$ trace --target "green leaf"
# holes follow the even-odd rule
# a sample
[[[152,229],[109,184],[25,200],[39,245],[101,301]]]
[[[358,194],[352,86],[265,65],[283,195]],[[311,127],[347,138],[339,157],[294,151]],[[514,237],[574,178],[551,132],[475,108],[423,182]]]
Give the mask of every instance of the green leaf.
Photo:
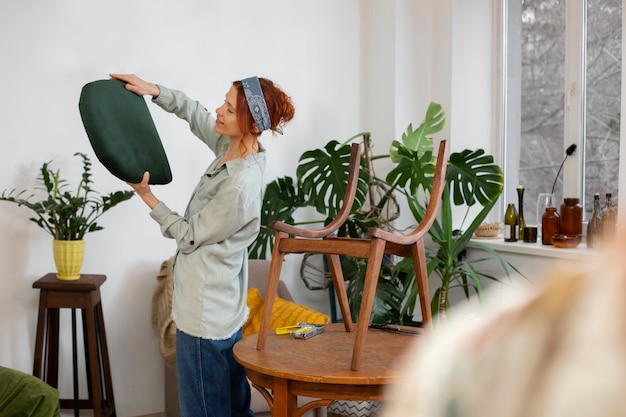
[[[464,205],[473,206],[477,201],[482,205],[488,204],[494,197],[499,195],[502,191],[504,182],[501,168],[493,162],[493,157],[490,155],[486,155],[483,149],[471,150],[467,149],[459,153],[454,153],[450,155],[446,176],[447,183],[451,186],[455,205]]]
[[[395,141],[392,144],[390,152],[393,163],[399,163],[399,155],[397,155],[396,150],[403,147],[413,152],[422,153],[432,149],[432,140],[430,136],[442,130],[445,126],[445,113],[439,104],[431,102],[426,113],[425,118],[417,129],[413,131],[412,124],[409,124],[407,130],[402,136],[402,144]]]
[[[271,254],[274,239],[275,231],[269,227],[270,223],[275,220],[281,221],[290,224],[294,224],[293,214],[298,207],[304,206],[302,198],[298,193],[295,187],[293,178],[287,176],[278,178],[267,185],[264,193],[261,211],[261,225],[259,234],[248,250],[250,259],[267,259]]]
[[[351,147],[347,144],[341,144],[333,139],[325,145],[324,150],[320,149],[311,150],[302,154],[297,170],[297,178],[305,200],[319,212],[330,218],[335,218],[342,205],[343,199],[346,193],[349,173],[349,164]],[[359,178],[355,200],[352,210],[358,210],[364,203],[367,197],[369,176],[362,168],[359,172]]]
[[[397,148],[397,154],[402,155],[395,167],[387,174],[386,179],[387,183],[392,184],[397,187],[404,188],[411,194],[417,193],[420,189],[429,190],[432,185],[432,181],[435,170],[435,164],[432,154],[432,150],[428,150],[421,154],[417,152],[409,151],[405,148]]]
[[[18,192],[12,189],[10,192],[4,191],[0,194],[0,201],[6,201],[28,208],[37,215],[29,219],[55,239],[72,240],[82,240],[86,233],[104,229],[95,222],[103,213],[122,202],[132,198],[134,191],[117,191],[101,197],[91,197],[96,193],[91,187],[91,163],[87,155],[80,153],[73,154],[81,157],[83,168],[80,182],[74,195],[66,190],[67,180],[61,178],[60,170],[53,171],[50,167],[51,162],[42,163],[35,188],[41,190],[48,195],[45,199],[36,202],[34,193],[25,198],[25,190]]]
[[[370,321],[377,323],[386,323],[400,316],[400,312],[404,295],[400,282],[397,275],[394,271],[394,265],[384,261],[378,281],[372,309]],[[346,290],[348,297],[352,318],[354,322],[358,322],[367,266],[367,260],[348,257],[342,257],[341,265],[345,280],[347,284]]]
[[[394,187],[396,186],[408,189],[409,194],[414,194],[421,188],[429,190],[432,183],[432,176],[435,170],[435,158],[433,154],[433,139],[429,136],[442,130],[445,125],[445,115],[440,104],[431,102],[426,113],[425,119],[415,131],[411,123],[403,134],[401,141],[393,141],[389,150],[391,159],[397,165],[386,175],[386,181]]]

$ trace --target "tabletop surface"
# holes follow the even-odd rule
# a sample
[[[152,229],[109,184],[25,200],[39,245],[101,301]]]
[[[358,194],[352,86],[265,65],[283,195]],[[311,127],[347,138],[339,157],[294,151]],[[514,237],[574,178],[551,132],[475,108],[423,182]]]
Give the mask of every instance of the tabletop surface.
[[[360,369],[356,372],[350,369],[355,332],[346,333],[343,324],[327,324],[325,332],[306,340],[293,338],[289,335],[276,335],[273,330],[268,336],[265,349],[261,351],[256,349],[257,335],[246,337],[234,346],[234,356],[244,367],[263,374],[285,379],[308,382],[335,384],[364,385],[384,385],[397,382],[401,377],[401,371],[397,365],[407,349],[413,344],[419,342],[423,336],[392,332],[387,330],[369,329]]]
[[[56,273],[48,273],[33,283],[33,288],[44,290],[59,291],[95,291],[103,284],[106,279],[106,275],[96,274],[81,274],[79,279],[75,280],[60,280],[56,277]]]

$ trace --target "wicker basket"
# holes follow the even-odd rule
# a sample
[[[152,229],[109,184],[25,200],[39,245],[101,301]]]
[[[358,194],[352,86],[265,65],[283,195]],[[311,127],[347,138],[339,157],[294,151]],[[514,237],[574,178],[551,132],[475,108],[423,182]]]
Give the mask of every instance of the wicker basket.
[[[476,229],[475,234],[478,237],[496,237],[499,235],[501,227],[501,222],[490,223],[484,222]]]

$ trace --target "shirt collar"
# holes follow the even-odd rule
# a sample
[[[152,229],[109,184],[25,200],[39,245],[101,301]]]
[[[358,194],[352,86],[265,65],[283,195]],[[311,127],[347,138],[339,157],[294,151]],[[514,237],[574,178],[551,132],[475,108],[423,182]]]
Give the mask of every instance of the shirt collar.
[[[225,146],[223,150],[207,170],[205,175],[212,177],[218,174],[225,169],[230,174],[240,171],[255,165],[259,165],[264,170],[266,160],[265,159],[265,149],[259,142],[259,152],[246,155],[245,157],[230,160],[218,167],[217,165],[221,159],[222,155],[226,152],[227,146]]]

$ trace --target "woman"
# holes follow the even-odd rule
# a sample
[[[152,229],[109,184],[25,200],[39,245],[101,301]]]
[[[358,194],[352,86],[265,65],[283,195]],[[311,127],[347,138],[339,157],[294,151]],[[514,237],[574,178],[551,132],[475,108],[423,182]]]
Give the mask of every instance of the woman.
[[[210,147],[216,156],[196,186],[183,217],[171,210],[154,196],[148,183],[149,173],[145,173],[141,184],[129,184],[151,209],[150,215],[160,225],[163,236],[177,240],[177,250],[173,271],[174,286],[172,316],[177,326],[176,355],[181,412],[184,417],[207,416],[253,416],[250,406],[250,390],[243,367],[234,360],[231,349],[242,336],[242,326],[249,315],[246,304],[247,284],[247,249],[259,232],[264,170],[266,164],[265,151],[257,139],[264,130],[282,133],[282,127],[293,118],[295,110],[291,98],[269,80],[255,77],[234,82],[226,95],[224,104],[217,108],[215,117],[198,102],[189,98],[182,92],[144,81],[135,75],[111,74],[112,78],[124,81],[128,90],[140,95],[151,95],[154,103],[188,122],[193,133]]]

